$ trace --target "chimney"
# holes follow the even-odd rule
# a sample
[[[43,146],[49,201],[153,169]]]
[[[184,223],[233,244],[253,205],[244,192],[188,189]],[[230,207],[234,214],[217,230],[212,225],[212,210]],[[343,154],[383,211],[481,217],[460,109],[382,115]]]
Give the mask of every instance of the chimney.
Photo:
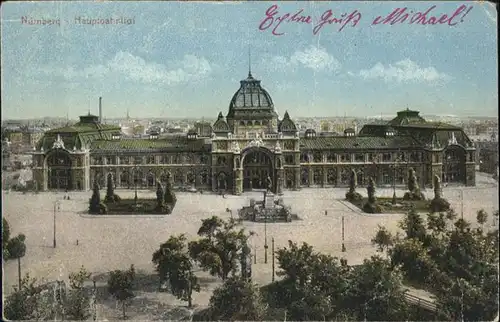
[[[102,97],[99,97],[99,123],[102,123]]]

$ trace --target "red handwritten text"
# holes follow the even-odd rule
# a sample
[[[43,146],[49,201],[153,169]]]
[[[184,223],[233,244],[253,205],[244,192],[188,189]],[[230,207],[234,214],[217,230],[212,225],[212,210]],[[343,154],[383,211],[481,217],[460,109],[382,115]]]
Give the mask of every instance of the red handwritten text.
[[[381,15],[374,19],[372,25],[384,24],[388,24],[392,25],[407,22],[410,24],[432,25],[441,24],[448,24],[449,26],[453,26],[460,22],[462,22],[466,15],[470,12],[472,8],[465,5],[458,7],[452,15],[441,14],[440,17],[431,15],[430,12],[436,8],[435,4],[429,8],[424,12],[417,12],[415,13],[407,8],[397,8],[384,18]],[[460,21],[457,20],[461,17]]]
[[[285,22],[289,23],[290,22],[303,23],[310,24],[312,20],[310,16],[306,16],[302,15],[303,9],[300,9],[299,11],[292,15],[289,12],[281,16],[277,16],[278,14],[278,5],[273,5],[266,10],[266,18],[260,23],[259,28],[262,31],[266,30],[271,27],[274,26],[272,30],[272,34],[276,36],[284,35],[284,33],[278,33],[278,28],[281,23]]]
[[[318,24],[313,28],[313,34],[315,35],[322,29],[323,25],[328,24],[340,24],[341,26],[338,31],[342,31],[346,25],[352,22],[352,27],[355,27],[361,19],[361,13],[356,10],[349,14],[343,14],[338,18],[333,17],[333,13],[332,10],[328,10],[323,13]]]

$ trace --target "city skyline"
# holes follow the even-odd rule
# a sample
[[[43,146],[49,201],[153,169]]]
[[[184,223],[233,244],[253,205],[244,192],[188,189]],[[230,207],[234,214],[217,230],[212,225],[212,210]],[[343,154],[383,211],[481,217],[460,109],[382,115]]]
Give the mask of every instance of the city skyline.
[[[281,3],[277,2],[225,3],[68,3],[53,3],[8,3],[2,7],[2,111],[4,119],[22,119],[49,116],[74,118],[88,112],[97,114],[99,96],[103,97],[103,118],[118,118],[126,116],[128,109],[135,118],[187,118],[195,116],[214,119],[219,112],[226,114],[232,96],[239,89],[239,81],[248,76],[250,50],[252,74],[271,95],[276,109],[282,117],[286,109],[293,118],[313,116],[325,117],[394,115],[396,111],[408,108],[427,114],[466,116],[497,116],[498,97],[496,11],[486,3],[471,3],[472,8],[463,21],[454,26],[390,25],[369,26],[374,17],[387,15],[396,8],[405,6],[415,11],[428,9],[432,4],[393,2],[372,4],[360,3]],[[339,12],[359,11],[364,16],[357,27],[345,27],[340,33],[337,26],[326,25],[314,36],[312,25],[285,23],[279,27],[283,36],[273,36],[270,29],[258,30],[268,8],[274,4],[278,5],[279,14],[300,12],[318,20],[327,9]],[[435,2],[435,14],[452,13],[463,3],[457,2]],[[87,25],[81,21],[111,17],[122,22],[112,25]],[[41,18],[60,22],[47,25],[30,25],[28,21]]]

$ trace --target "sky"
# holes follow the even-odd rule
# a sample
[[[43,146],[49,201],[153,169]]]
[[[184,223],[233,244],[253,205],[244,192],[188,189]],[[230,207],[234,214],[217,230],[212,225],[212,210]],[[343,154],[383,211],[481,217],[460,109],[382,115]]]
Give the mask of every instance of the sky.
[[[23,119],[45,117],[67,117],[74,119],[89,112],[98,115],[98,97],[102,97],[104,118],[112,118],[125,116],[170,118],[176,117],[200,117],[215,118],[220,111],[225,115],[232,97],[247,76],[250,64],[252,74],[270,94],[279,116],[287,110],[292,117],[323,116],[364,116],[395,115],[397,111],[408,108],[418,110],[423,114],[469,116],[497,116],[498,105],[497,10],[487,2],[285,2],[247,1],[226,3],[194,2],[59,2],[8,2],[1,5],[1,94],[3,119]],[[435,5],[426,16],[451,16],[462,4],[468,7],[450,23],[427,25],[406,22],[391,24],[371,24],[377,16],[385,17],[398,8],[407,8],[405,12],[423,12]],[[314,35],[314,29],[329,10],[338,19],[345,13],[344,21],[325,25]],[[266,29],[266,12],[273,5],[277,5],[271,26]],[[288,20],[284,19],[276,29],[277,36],[271,33],[282,15],[289,13]],[[305,16],[301,21],[288,21],[301,10],[296,17]],[[353,19],[338,31],[352,12]],[[31,24],[36,20],[49,24]]]

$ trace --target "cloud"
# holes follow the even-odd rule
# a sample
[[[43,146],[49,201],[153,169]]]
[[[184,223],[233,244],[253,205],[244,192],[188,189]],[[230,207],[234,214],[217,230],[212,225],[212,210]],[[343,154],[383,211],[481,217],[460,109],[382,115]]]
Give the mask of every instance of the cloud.
[[[46,67],[41,70],[44,74],[62,77],[70,81],[75,81],[83,79],[94,78],[98,79],[106,77],[110,75],[119,75],[133,81],[148,84],[159,84],[174,85],[199,80],[207,76],[212,72],[212,68],[209,62],[204,58],[200,58],[193,55],[185,55],[182,60],[169,62],[168,66],[152,62],[148,62],[139,56],[135,56],[127,52],[118,52],[113,58],[103,65],[93,65],[86,68],[77,70],[72,67],[61,68],[59,67]]]
[[[352,72],[348,72],[348,75],[353,76],[358,76],[366,80],[372,80],[381,79],[387,82],[396,82],[400,83],[417,82],[425,82],[446,81],[452,79],[448,74],[438,72],[434,67],[421,67],[416,63],[409,59],[405,59],[395,63],[396,64],[390,64],[386,66],[379,62],[370,69],[361,70],[357,73]]]
[[[274,69],[280,69],[280,67],[295,67],[300,66],[311,69],[316,72],[323,71],[338,71],[341,67],[341,63],[331,55],[322,47],[311,46],[303,50],[296,50],[289,58],[282,56],[275,56],[268,60]]]

